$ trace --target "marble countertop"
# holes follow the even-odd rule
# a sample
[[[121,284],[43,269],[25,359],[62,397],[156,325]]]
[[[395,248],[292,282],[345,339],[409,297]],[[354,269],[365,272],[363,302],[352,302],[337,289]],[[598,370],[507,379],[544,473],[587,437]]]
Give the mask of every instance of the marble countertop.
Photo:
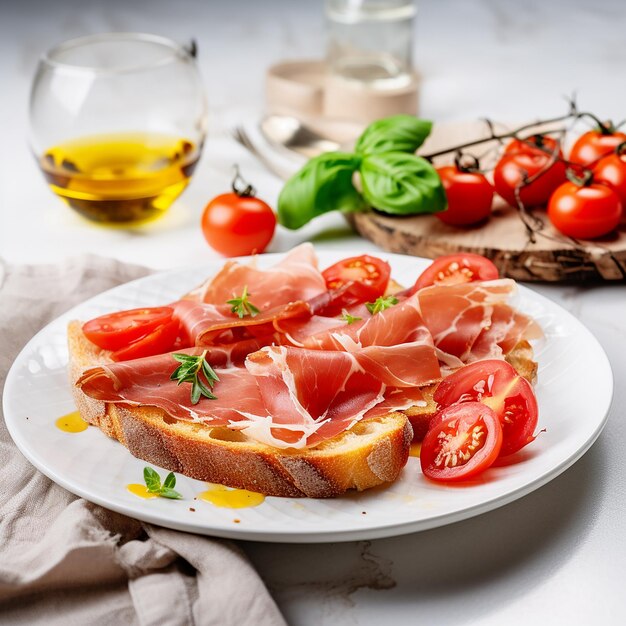
[[[150,2],[37,2],[26,0],[0,10],[0,73],[4,92],[0,102],[0,256],[10,262],[53,262],[74,254],[93,253],[160,268],[188,265],[216,257],[202,239],[198,223],[205,201],[227,188],[233,162],[237,162],[268,202],[275,202],[281,183],[227,136],[235,123],[255,121],[263,110],[263,72],[270,63],[285,58],[310,58],[322,55],[324,38],[323,3],[287,0],[214,2],[154,0]],[[610,357],[617,385],[608,425],[590,451],[569,470],[539,490],[505,507],[469,520],[433,530],[391,539],[322,545],[245,544],[247,550],[290,623],[299,624],[503,624],[626,623],[623,583],[626,578],[626,475],[621,461],[626,443],[626,286],[618,285],[592,286],[532,285],[534,289],[568,309],[594,333]],[[72,214],[47,190],[28,148],[27,100],[29,86],[39,52],[57,42],[83,33],[133,29],[163,34],[182,41],[196,37],[210,108],[210,132],[204,156],[187,192],[164,219],[141,231],[112,231],[91,227]],[[626,47],[623,42],[626,7],[622,2],[581,2],[423,0],[419,5],[415,56],[422,75],[421,115],[440,121],[466,120],[486,116],[504,121],[559,114],[565,107],[563,96],[577,91],[580,106],[616,120],[626,117]],[[303,240],[313,240],[317,246],[374,252],[375,246],[354,236],[338,218],[331,216],[296,233],[279,230],[270,250],[284,251]]]

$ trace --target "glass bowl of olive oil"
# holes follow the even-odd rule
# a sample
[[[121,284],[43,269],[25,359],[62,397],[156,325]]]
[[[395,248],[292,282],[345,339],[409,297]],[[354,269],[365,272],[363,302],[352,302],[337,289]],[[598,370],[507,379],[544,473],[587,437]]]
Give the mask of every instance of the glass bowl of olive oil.
[[[185,47],[165,38],[141,33],[109,33],[83,37],[60,44],[45,54],[40,61],[31,90],[30,105],[31,144],[38,163],[50,188],[70,207],[89,220],[107,225],[132,225],[151,220],[165,213],[187,186],[200,156],[206,132],[206,102],[200,76],[195,61],[195,45]]]

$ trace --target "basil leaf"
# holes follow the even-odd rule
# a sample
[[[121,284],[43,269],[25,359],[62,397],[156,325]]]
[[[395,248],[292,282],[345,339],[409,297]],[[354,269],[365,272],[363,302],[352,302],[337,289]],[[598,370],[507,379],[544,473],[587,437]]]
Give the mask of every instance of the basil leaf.
[[[432,128],[432,121],[424,120],[408,115],[396,115],[375,121],[367,127],[357,142],[355,149],[356,153],[362,155],[369,155],[390,152],[401,152],[414,153],[423,143],[430,133]]]
[[[440,179],[434,167],[424,159],[415,155],[401,152],[389,152],[389,153],[370,155],[363,158],[360,170],[363,196],[372,207],[387,213],[403,215],[425,213],[433,213],[445,210],[447,206],[446,195]]]
[[[161,482],[159,474],[153,469],[149,467],[145,467],[143,472],[144,476],[144,480],[148,491],[151,492],[158,492],[161,488]]]
[[[360,158],[349,153],[329,152],[313,158],[284,185],[278,200],[278,212],[279,222],[284,226],[291,229],[298,229],[317,216],[333,210],[354,211],[364,208],[363,200],[352,184],[353,173],[359,166]]]
[[[183,497],[181,494],[173,489],[169,488],[164,488],[159,491],[159,496],[166,498],[173,499],[182,499]]]
[[[176,477],[174,473],[170,472],[166,477],[163,483],[163,488],[166,489],[172,489],[175,487],[176,483]]]

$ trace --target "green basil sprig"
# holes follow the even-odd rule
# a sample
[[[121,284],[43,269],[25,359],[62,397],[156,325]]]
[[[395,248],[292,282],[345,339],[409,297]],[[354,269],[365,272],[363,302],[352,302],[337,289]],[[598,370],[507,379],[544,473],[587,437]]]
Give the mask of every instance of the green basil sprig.
[[[369,125],[358,140],[355,146],[356,153],[362,155],[379,154],[385,152],[405,152],[414,153],[423,143],[430,133],[432,128],[432,121],[424,120],[408,115],[396,115],[378,120]]]
[[[353,154],[336,152],[328,152],[320,155],[312,159],[285,184],[278,200],[278,215],[281,224],[291,229],[298,229],[315,217],[332,210],[353,211],[365,208],[365,203],[353,185],[353,174],[360,164],[360,158]]]
[[[445,192],[436,171],[428,161],[414,154],[433,128],[431,122],[406,115],[397,115],[379,120],[368,126],[356,143],[354,154],[341,152],[328,152],[313,158],[285,184],[278,200],[278,214],[280,223],[291,229],[300,228],[314,218],[324,213],[335,210],[347,212],[363,210],[369,206],[383,212],[398,215],[405,215],[443,211],[447,206]],[[361,192],[353,185],[356,172],[359,176]]]

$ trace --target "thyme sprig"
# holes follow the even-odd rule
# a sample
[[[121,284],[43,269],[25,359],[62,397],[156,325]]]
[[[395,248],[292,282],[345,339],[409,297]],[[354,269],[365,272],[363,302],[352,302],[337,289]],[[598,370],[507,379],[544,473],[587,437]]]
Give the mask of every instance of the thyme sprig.
[[[366,303],[366,307],[371,314],[374,315],[387,309],[393,306],[399,302],[398,298],[392,295],[387,296],[382,296],[378,298],[374,302],[368,303],[370,302]]]
[[[241,296],[228,300],[227,303],[231,305],[231,312],[237,314],[240,319],[247,316],[253,317],[260,313],[259,309],[249,301],[249,297],[247,285],[245,285]]]
[[[219,377],[206,360],[207,349],[202,354],[197,356],[180,353],[173,353],[172,358],[181,363],[170,376],[170,380],[176,380],[178,385],[185,383],[192,383],[191,396],[191,401],[193,405],[197,404],[202,396],[211,399],[218,399],[212,392],[215,382],[219,382]],[[206,384],[200,377],[201,372],[206,379]]]

